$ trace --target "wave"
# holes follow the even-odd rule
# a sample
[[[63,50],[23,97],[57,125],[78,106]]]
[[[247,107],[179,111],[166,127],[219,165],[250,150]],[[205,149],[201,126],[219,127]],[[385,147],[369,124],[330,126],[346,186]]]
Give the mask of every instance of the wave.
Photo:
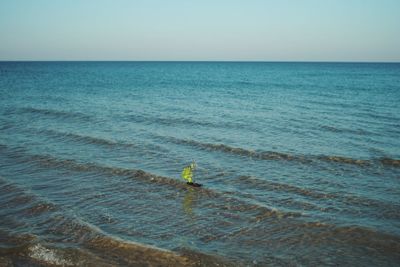
[[[68,119],[76,119],[84,121],[90,121],[94,118],[86,114],[78,112],[66,111],[57,110],[53,109],[47,109],[31,107],[24,107],[22,108],[18,108],[14,110],[9,110],[5,113],[8,114],[32,114],[43,115],[49,117]]]
[[[330,162],[343,163],[348,164],[361,166],[372,165],[373,162],[370,160],[359,159],[347,158],[349,157],[335,156],[322,155],[318,156],[315,156],[315,158],[320,160],[323,161]]]
[[[28,162],[34,162],[46,166],[54,168],[64,168],[80,172],[98,172],[110,175],[127,176],[125,177],[135,178],[152,183],[156,183],[175,186],[176,187],[186,187],[185,184],[173,179],[165,177],[154,175],[146,172],[142,170],[112,167],[101,165],[94,163],[81,163],[75,160],[71,159],[61,159],[55,158],[51,156],[45,155],[32,155],[24,159]],[[204,188],[199,190],[205,190]]]
[[[237,266],[227,260],[217,256],[204,254],[196,251],[186,250],[181,250],[177,252],[174,252],[153,247],[133,242],[122,241],[122,240],[114,237],[104,236],[100,236],[89,241],[86,245],[84,246],[101,253],[107,252],[107,257],[118,258],[120,262],[120,264],[125,266],[133,264],[139,266],[217,266]]]
[[[396,167],[400,167],[400,159],[396,159],[388,158],[384,157],[379,159],[380,163],[384,165]]]
[[[29,234],[12,234],[0,231],[2,246],[0,246],[0,266],[7,266],[50,266],[147,266],[197,266],[197,264],[212,266],[235,266],[228,261],[215,256],[211,256],[193,251],[190,255],[187,251],[175,252],[134,242],[124,240],[99,232],[97,232],[95,237],[85,238],[79,246],[75,243],[63,243],[48,241],[45,243],[41,241],[41,237]]]
[[[316,158],[324,161],[342,163],[355,165],[362,166],[369,166],[373,165],[377,163],[380,163],[381,165],[394,167],[400,167],[400,159],[386,158],[385,157],[373,159],[367,160],[369,159],[356,159],[339,156],[317,156]]]
[[[115,147],[113,146],[124,147],[135,147],[135,145],[131,143],[128,143],[110,140],[98,137],[90,136],[86,135],[82,135],[74,133],[59,132],[59,131],[43,129],[38,130],[34,129],[39,133],[42,133],[53,137],[60,138],[64,139],[67,138],[73,141],[80,142],[87,144],[92,144],[101,145],[109,147]]]
[[[4,178],[0,176],[0,201],[7,204],[3,206],[3,207],[0,213],[2,216],[11,215],[17,213],[22,216],[26,216],[30,217],[43,215],[44,213],[53,212],[59,209],[54,204],[44,201],[32,194],[29,194],[24,190],[15,185],[16,184],[7,183]]]
[[[372,229],[354,225],[335,225],[317,222],[301,222],[294,226],[293,229],[294,235],[298,234],[302,236],[302,240],[295,241],[302,243],[304,239],[308,239],[311,246],[316,245],[321,242],[325,244],[331,242],[337,243],[342,246],[346,246],[350,248],[359,247],[367,248],[367,252],[369,250],[378,251],[380,255],[392,256],[397,255],[400,250],[400,237],[395,235],[373,230]]]
[[[327,125],[320,125],[320,128],[331,132],[340,133],[347,133],[356,135],[369,136],[377,136],[379,135],[370,131],[367,131],[363,129],[358,128],[358,129],[343,128]]]
[[[126,121],[146,124],[150,124],[163,125],[172,127],[181,126],[189,126],[204,127],[222,129],[238,129],[242,130],[246,129],[255,132],[260,132],[260,130],[250,125],[246,125],[245,123],[235,122],[219,121],[221,122],[214,122],[203,120],[197,120],[192,118],[186,117],[181,117],[177,118],[171,117],[159,117],[140,114],[133,115],[128,115],[123,117]]]
[[[190,118],[186,118],[180,117],[182,118],[164,117],[158,117],[139,114],[134,114],[136,115],[128,115],[127,118],[130,122],[131,121],[139,123],[146,123],[150,124],[151,123],[170,126],[183,125],[192,125],[210,127],[214,127],[218,125],[210,122],[209,122],[194,120]]]
[[[397,124],[399,120],[399,118],[397,118],[395,114],[387,113],[381,113],[381,114],[374,112],[360,112],[353,115],[366,118],[371,118],[375,120],[376,121],[384,122],[388,122]]]
[[[253,176],[238,176],[230,182],[237,183],[241,186],[257,189],[265,192],[270,191],[286,193],[292,193],[303,196],[316,199],[320,201],[325,201],[330,202],[334,199],[338,203],[343,203],[347,206],[370,209],[375,209],[379,214],[387,219],[400,220],[400,215],[397,211],[400,207],[394,203],[390,203],[357,195],[323,192],[313,189],[300,187],[284,183],[280,183],[257,178]],[[305,203],[301,203],[303,209]],[[358,208],[356,212],[360,212]],[[353,212],[351,209],[349,212]]]
[[[205,143],[193,140],[185,139],[180,139],[172,137],[162,137],[170,142],[178,144],[189,145],[198,148],[211,151],[220,151],[225,153],[239,155],[257,159],[272,160],[294,160],[302,162],[311,162],[307,158],[299,156],[277,152],[269,151],[261,151],[250,150],[242,148],[229,146],[224,144]]]
[[[400,167],[400,159],[387,158],[367,159],[355,159],[347,157],[330,155],[299,155],[279,152],[271,151],[259,151],[246,149],[238,147],[234,147],[222,144],[205,143],[193,140],[185,139],[180,139],[172,137],[157,137],[159,138],[163,138],[170,142],[177,144],[189,145],[198,148],[210,151],[218,151],[230,154],[248,157],[253,159],[270,160],[275,160],[294,161],[302,163],[308,163],[315,162],[316,160],[334,163],[350,164],[360,166],[370,166],[379,163],[386,166],[396,167]]]
[[[221,257],[184,249],[178,252],[170,251],[137,243],[122,240],[108,236],[100,235],[95,238],[86,240],[79,248],[72,244],[60,244],[48,242],[41,242],[34,236],[35,242],[22,235],[18,236],[7,237],[15,240],[14,245],[7,249],[0,248],[0,263],[3,266],[36,266],[179,266],[242,266],[241,264],[233,263]]]
[[[335,196],[332,194],[326,193],[304,188],[299,187],[288,184],[285,184],[271,181],[263,180],[257,178],[253,176],[237,176],[234,181],[240,182],[248,185],[253,186],[259,189],[273,191],[280,191],[292,193],[295,193],[299,195],[308,196],[318,199],[331,198]]]
[[[166,152],[166,148],[156,144],[146,143],[141,142],[140,146],[134,143],[117,140],[112,140],[101,137],[99,137],[88,135],[84,135],[76,133],[70,132],[64,132],[56,130],[50,129],[30,128],[26,128],[24,131],[37,135],[44,135],[51,138],[57,139],[57,141],[70,141],[83,144],[96,145],[102,146],[106,148],[137,149],[143,151],[147,153],[151,151]]]
[[[1,120],[0,123],[0,131],[7,130],[12,128],[15,126],[10,122]]]

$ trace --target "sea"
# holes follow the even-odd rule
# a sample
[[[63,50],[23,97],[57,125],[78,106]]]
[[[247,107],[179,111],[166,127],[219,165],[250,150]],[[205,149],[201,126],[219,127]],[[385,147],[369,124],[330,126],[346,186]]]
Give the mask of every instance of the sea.
[[[0,62],[0,266],[400,266],[400,63],[253,62],[68,62]],[[193,179],[204,186],[197,188],[188,186],[181,176],[182,169],[193,161],[197,164]]]

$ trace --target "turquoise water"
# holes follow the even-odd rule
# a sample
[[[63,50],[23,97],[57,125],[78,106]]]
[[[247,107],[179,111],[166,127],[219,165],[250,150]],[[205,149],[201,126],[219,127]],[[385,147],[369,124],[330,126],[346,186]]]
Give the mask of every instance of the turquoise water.
[[[0,222],[0,245],[7,248],[29,244],[30,248],[47,247],[46,261],[53,263],[48,251],[56,251],[65,262],[72,260],[66,250],[87,251],[100,257],[106,257],[92,241],[99,236],[118,242],[135,242],[183,254],[190,253],[204,259],[210,256],[245,265],[397,265],[400,256],[400,64],[334,63],[118,62],[1,62],[0,67]],[[196,180],[204,185],[201,189],[187,188],[180,176],[181,169],[193,159],[197,162]],[[24,259],[35,258],[38,253],[29,252]],[[17,263],[22,259],[9,256]],[[122,266],[125,254],[120,254]]]

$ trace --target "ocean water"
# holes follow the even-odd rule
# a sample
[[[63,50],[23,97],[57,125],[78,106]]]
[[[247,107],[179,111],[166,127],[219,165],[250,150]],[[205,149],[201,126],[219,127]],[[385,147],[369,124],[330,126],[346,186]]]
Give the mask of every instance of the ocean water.
[[[123,266],[130,265],[197,266],[201,265],[272,266],[302,265],[309,266],[397,266],[400,258],[400,64],[336,63],[135,62],[0,62],[0,265],[30,266],[67,265]],[[202,188],[189,188],[180,177],[180,172],[192,159],[197,162],[196,181],[203,184]]]

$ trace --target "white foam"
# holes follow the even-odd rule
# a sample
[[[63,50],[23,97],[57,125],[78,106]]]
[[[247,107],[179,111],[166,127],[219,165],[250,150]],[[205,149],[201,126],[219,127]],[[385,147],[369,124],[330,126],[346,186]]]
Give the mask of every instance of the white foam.
[[[67,266],[71,266],[74,264],[73,263],[65,259],[61,256],[55,251],[51,249],[45,247],[40,244],[35,244],[34,246],[30,247],[30,252],[29,256],[35,259],[49,263],[58,265]]]

